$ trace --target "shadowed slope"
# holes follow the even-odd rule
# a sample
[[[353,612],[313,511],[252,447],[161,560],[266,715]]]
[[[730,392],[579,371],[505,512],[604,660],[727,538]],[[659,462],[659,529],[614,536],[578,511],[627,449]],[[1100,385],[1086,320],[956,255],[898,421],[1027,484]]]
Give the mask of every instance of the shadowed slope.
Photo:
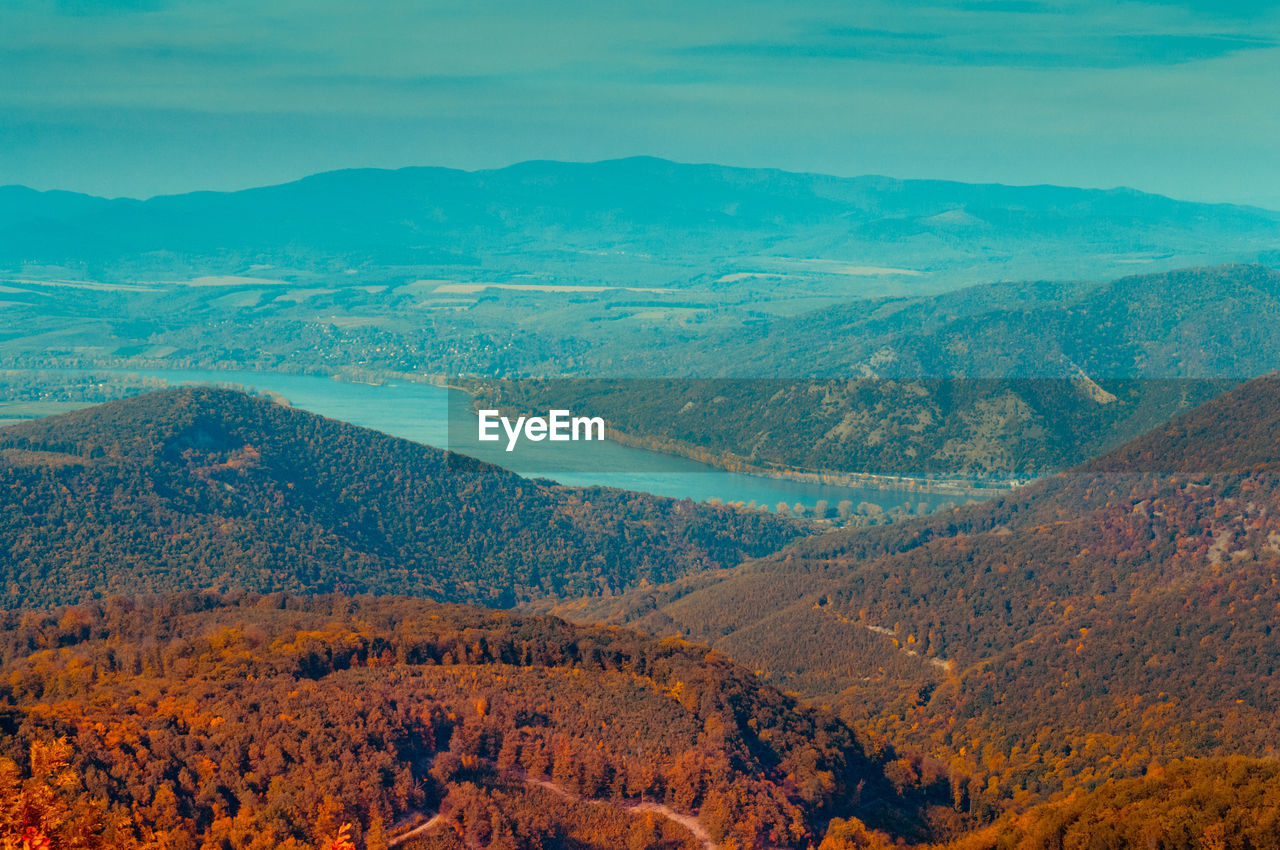
[[[527,479],[477,461],[226,390],[190,389],[147,395],[0,430],[0,590],[10,606],[80,601],[111,593],[230,589],[406,593],[500,605],[549,594],[617,591],[642,581],[657,582],[767,553],[804,531],[779,518],[616,490],[567,488]]]
[[[969,765],[1000,789],[1048,791],[1109,774],[1133,774],[1152,760],[1211,754],[1265,755],[1280,750],[1274,718],[1280,707],[1280,656],[1272,633],[1280,626],[1280,414],[1280,377],[1272,375],[1251,382],[1102,458],[992,502],[893,527],[825,535],[716,577],[704,576],[627,594],[626,604],[562,609],[576,616],[605,616],[703,640],[817,699],[836,700],[896,743]]]

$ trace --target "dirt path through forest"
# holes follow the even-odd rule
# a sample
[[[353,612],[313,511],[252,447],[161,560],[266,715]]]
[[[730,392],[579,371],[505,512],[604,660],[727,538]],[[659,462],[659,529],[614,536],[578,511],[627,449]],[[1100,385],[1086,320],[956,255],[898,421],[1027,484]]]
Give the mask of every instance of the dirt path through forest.
[[[611,806],[633,812],[650,812],[659,815],[684,827],[702,844],[703,850],[720,850],[718,846],[695,816],[678,812],[663,804],[649,801],[622,802],[584,797],[568,790],[549,780],[525,777],[524,782],[550,791],[569,800]],[[446,820],[444,814],[436,813],[424,822],[389,839],[386,846],[394,848],[415,837],[423,834]]]
[[[423,823],[407,831],[393,837],[386,842],[389,848],[395,847],[414,837],[424,833],[445,820],[442,814],[437,813]]]
[[[568,799],[586,802],[613,806],[635,812],[651,812],[662,816],[682,826],[697,838],[703,846],[704,850],[720,850],[707,831],[695,817],[678,812],[663,804],[645,801],[630,803],[582,797],[548,780],[525,778],[525,783],[539,786]]]

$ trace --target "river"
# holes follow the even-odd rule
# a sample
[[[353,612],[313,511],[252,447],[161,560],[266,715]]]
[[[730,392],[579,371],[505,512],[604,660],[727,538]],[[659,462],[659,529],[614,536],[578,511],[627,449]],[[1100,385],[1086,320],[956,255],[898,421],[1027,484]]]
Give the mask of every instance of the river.
[[[810,509],[822,499],[834,509],[840,501],[869,502],[886,510],[907,504],[932,509],[954,497],[910,491],[841,486],[729,472],[693,460],[609,442],[521,443],[515,452],[505,452],[505,441],[484,444],[476,440],[471,398],[461,391],[422,383],[392,381],[376,385],[341,381],[314,376],[242,371],[129,369],[116,371],[161,378],[173,384],[229,384],[279,394],[297,408],[436,447],[451,449],[532,477],[545,477],[567,485],[616,487],[693,500],[753,503],[773,509],[780,503],[801,504]]]

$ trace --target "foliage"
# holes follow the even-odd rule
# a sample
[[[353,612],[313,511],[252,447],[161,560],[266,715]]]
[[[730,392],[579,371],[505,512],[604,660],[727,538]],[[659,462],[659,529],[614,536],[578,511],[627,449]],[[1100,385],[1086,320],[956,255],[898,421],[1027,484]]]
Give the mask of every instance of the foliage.
[[[0,595],[10,606],[83,601],[111,593],[246,589],[402,593],[504,606],[537,596],[605,594],[710,568],[730,566],[807,533],[803,526],[778,517],[604,488],[571,488],[530,480],[471,459],[316,416],[228,390],[193,389],[164,391],[0,430]]]
[[[816,537],[723,575],[694,577],[582,608],[575,616],[608,617],[706,642],[810,698],[839,706],[846,721],[903,752],[924,754],[936,764],[901,765],[900,777],[931,769],[953,777],[954,807],[982,819],[1112,778],[1139,775],[1149,764],[1193,756],[1268,755],[1277,747],[1274,718],[1280,709],[1280,663],[1274,639],[1280,612],[1280,377],[1260,378],[1097,461],[987,503],[895,526]]]
[[[427,823],[428,847],[454,829],[469,844],[503,836],[501,847],[553,846],[573,835],[586,846],[620,846],[647,829],[657,846],[687,846],[690,833],[672,817],[691,816],[717,841],[805,847],[830,814],[850,814],[921,836],[924,822],[911,820],[912,790],[899,795],[847,727],[826,712],[803,708],[716,653],[679,641],[657,641],[632,632],[400,598],[187,595],[100,603],[44,612],[13,612],[0,619],[0,731],[0,747],[16,754],[60,737],[55,760],[36,761],[34,777],[20,780],[12,764],[4,775],[10,787],[55,788],[82,809],[125,824],[136,841],[167,846],[304,847],[342,841],[344,823],[357,847],[372,847]],[[47,806],[45,822],[55,828],[70,816]],[[32,820],[19,812],[8,820],[21,826]]]
[[[1076,792],[1063,800],[1038,806],[1023,814],[1008,818],[991,828],[945,846],[949,850],[1175,850],[1272,850],[1280,846],[1280,763],[1235,757],[1223,759],[1189,759],[1152,767],[1144,776],[1108,782],[1089,792]]]
[[[131,845],[127,815],[113,820],[105,817],[105,806],[83,794],[77,773],[69,764],[74,752],[64,736],[53,740],[34,741],[29,748],[29,770],[24,771],[11,759],[0,757],[0,847],[4,850],[95,850],[108,847],[126,847]]]

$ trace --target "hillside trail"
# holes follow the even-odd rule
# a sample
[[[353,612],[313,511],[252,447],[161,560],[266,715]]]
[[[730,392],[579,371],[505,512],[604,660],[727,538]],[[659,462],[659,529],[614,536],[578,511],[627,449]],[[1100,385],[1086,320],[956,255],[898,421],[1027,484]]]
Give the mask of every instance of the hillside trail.
[[[612,806],[634,812],[651,812],[662,816],[680,825],[690,832],[702,845],[705,850],[719,850],[719,846],[712,839],[710,835],[698,820],[691,815],[680,813],[663,804],[648,801],[628,802],[620,802],[583,797],[558,785],[550,780],[525,777],[525,783],[538,786],[571,800]]]
[[[427,820],[419,825],[388,839],[387,844],[388,848],[394,848],[411,839],[428,831],[446,820],[444,815],[436,813]]]
[[[525,784],[540,787],[572,801],[609,806],[633,812],[641,812],[657,814],[681,826],[693,835],[702,846],[703,850],[721,850],[695,816],[679,812],[663,804],[649,801],[622,802],[584,797],[565,788],[548,779],[537,779],[526,776],[522,777]],[[418,836],[447,821],[446,816],[437,812],[425,821],[390,838],[387,843],[388,848],[394,848]],[[425,816],[427,812],[419,812],[416,816]]]

